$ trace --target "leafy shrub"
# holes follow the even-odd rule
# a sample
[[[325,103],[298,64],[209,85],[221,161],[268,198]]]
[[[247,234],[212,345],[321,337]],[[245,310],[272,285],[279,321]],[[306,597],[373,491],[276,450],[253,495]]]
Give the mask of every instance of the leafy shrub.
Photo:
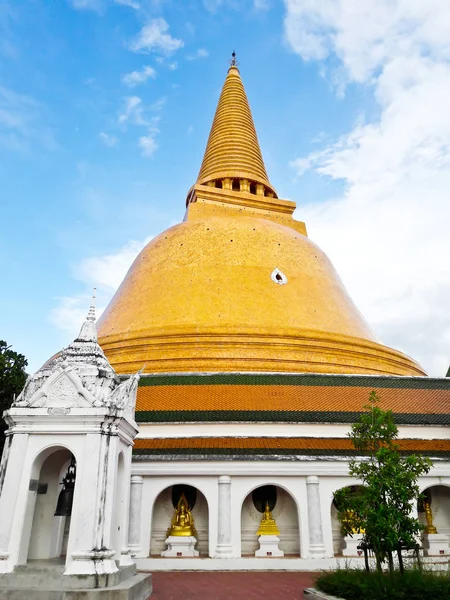
[[[316,588],[325,593],[347,600],[450,600],[450,576],[446,573],[421,572],[417,570],[405,571],[404,575],[396,571],[390,573],[368,572],[361,570],[344,569],[331,572],[325,572],[316,579]]]

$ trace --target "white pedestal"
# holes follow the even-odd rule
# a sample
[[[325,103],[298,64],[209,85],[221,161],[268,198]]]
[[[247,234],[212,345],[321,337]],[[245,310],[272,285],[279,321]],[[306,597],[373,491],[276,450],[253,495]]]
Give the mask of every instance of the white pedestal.
[[[423,538],[422,536],[424,551],[425,556],[433,556],[446,555],[450,554],[449,540],[449,536],[445,534],[435,533],[437,534],[431,534],[423,533]]]
[[[355,534],[352,537],[347,535],[344,539],[346,546],[342,552],[343,556],[351,557],[350,556],[354,557],[362,555],[362,551],[357,549],[357,546],[360,544],[364,534]]]
[[[185,537],[181,536],[169,536],[165,541],[165,542],[169,548],[161,553],[161,556],[166,557],[199,557],[199,552],[194,548],[198,540],[193,536],[189,536]]]
[[[255,551],[255,557],[283,557],[284,553],[278,546],[280,538],[275,535],[261,535],[258,539],[260,545],[259,549]]]

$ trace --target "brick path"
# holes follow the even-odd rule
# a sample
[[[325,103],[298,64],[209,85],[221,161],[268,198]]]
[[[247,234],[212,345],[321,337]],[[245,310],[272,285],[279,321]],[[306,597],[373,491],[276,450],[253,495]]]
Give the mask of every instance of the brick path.
[[[303,600],[303,589],[312,585],[316,574],[307,572],[155,572],[153,576],[153,592],[149,600]]]

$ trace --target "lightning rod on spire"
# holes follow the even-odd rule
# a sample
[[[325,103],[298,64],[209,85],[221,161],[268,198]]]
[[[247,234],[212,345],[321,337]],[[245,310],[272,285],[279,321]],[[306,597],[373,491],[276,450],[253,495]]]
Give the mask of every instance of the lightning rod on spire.
[[[236,58],[236,54],[234,50],[233,49],[232,56],[232,57],[229,62],[230,62],[230,65],[233,66],[237,67],[238,66],[238,62]]]

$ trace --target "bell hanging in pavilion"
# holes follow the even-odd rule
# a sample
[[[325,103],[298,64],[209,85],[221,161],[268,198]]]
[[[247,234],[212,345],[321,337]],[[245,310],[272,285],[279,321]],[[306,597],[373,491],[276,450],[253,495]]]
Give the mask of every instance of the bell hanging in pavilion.
[[[76,472],[75,460],[73,456],[67,472],[62,482],[63,486],[58,498],[57,505],[54,516],[71,516],[73,501]]]

